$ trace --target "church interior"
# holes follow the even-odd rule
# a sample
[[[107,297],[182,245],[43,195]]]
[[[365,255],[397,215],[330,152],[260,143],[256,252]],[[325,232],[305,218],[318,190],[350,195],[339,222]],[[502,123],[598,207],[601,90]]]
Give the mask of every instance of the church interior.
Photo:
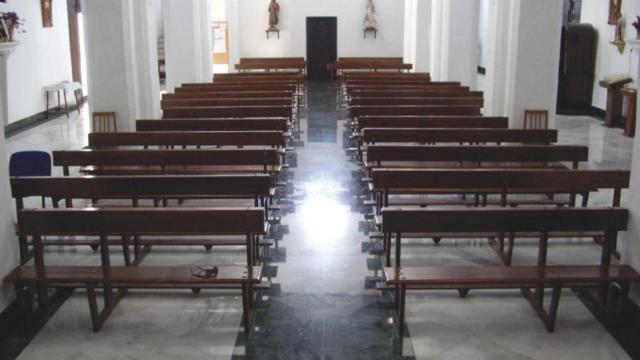
[[[227,359],[558,359],[640,359],[640,149],[635,132],[640,106],[637,91],[640,74],[640,1],[627,0],[0,0],[0,195],[0,360],[75,359]]]

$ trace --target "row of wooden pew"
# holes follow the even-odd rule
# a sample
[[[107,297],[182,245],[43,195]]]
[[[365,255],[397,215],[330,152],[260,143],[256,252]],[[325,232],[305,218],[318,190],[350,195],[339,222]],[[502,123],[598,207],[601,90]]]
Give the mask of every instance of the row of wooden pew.
[[[407,74],[401,77],[394,73],[378,73],[374,76],[344,76],[343,94],[353,141],[352,153],[362,165],[361,182],[369,197],[363,203],[372,210],[367,216],[379,231],[371,236],[381,247],[382,260],[385,265],[383,282],[377,288],[393,293],[394,313],[400,334],[404,331],[406,292],[418,290],[453,289],[463,297],[472,289],[520,289],[548,330],[553,331],[562,288],[588,288],[602,307],[619,314],[632,282],[640,280],[640,275],[629,266],[617,264],[617,235],[627,227],[627,210],[620,208],[622,191],[629,186],[629,171],[580,170],[579,164],[588,161],[588,147],[557,145],[557,130],[508,129],[508,118],[482,116],[483,95],[459,84],[433,82],[424,74]],[[446,239],[486,239],[504,263],[503,267],[481,266],[474,267],[432,266],[425,260],[418,266],[403,266],[402,244],[413,239],[432,239],[436,245]],[[548,264],[547,256],[550,240],[558,238],[590,238],[601,247],[601,261],[595,265]],[[538,239],[537,264],[513,264],[513,255],[521,239]],[[612,191],[611,207],[592,207],[589,201],[590,194],[597,191]],[[550,305],[545,307],[545,289],[552,289]],[[619,289],[616,304],[612,304],[611,289]]]
[[[53,165],[62,168],[63,177],[11,178],[12,192],[17,208],[21,263],[4,281],[13,284],[26,314],[33,315],[45,309],[49,300],[48,288],[86,288],[93,328],[97,332],[128,290],[137,288],[188,289],[198,294],[202,289],[239,289],[242,293],[244,329],[250,332],[257,289],[269,287],[269,280],[263,281],[261,255],[275,243],[268,236],[279,224],[278,216],[293,150],[290,146],[292,124],[296,121],[297,86],[250,80],[238,75],[243,85],[186,84],[163,97],[164,119],[137,120],[135,132],[90,134],[88,147],[81,150],[53,151]],[[185,246],[224,247],[240,247],[246,249],[246,263],[242,265],[229,261],[224,264],[200,264],[196,266],[144,266],[144,260],[154,246],[181,247]],[[45,261],[46,247],[61,246],[90,246],[101,254],[98,266],[76,266],[69,263],[50,265]],[[32,206],[34,197],[51,199],[51,206]],[[264,98],[283,100],[277,105],[253,105]],[[112,264],[116,249],[122,253],[121,265]],[[97,289],[102,289],[103,303],[100,309],[97,300]],[[227,99],[230,89],[235,95]],[[248,111],[254,107],[268,108]]]

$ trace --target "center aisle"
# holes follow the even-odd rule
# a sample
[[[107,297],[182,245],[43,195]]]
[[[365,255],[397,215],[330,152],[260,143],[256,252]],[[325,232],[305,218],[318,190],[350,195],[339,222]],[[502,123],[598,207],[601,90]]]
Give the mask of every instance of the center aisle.
[[[355,163],[350,162],[345,152],[348,136],[344,126],[346,115],[337,106],[337,87],[327,83],[308,84],[307,107],[300,113],[301,141],[296,145],[297,167],[291,169],[289,179],[293,184],[293,193],[288,196],[292,203],[287,211],[283,210],[282,227],[283,236],[278,249],[273,249],[267,263],[272,266],[273,285],[269,291],[263,293],[256,320],[256,333],[245,343],[243,336],[239,337],[233,359],[413,359],[411,347],[408,343],[402,357],[397,334],[390,318],[389,305],[377,291],[365,288],[365,279],[373,274],[366,266],[377,266],[374,257],[363,251],[363,244],[368,240],[362,229],[363,217],[357,204],[352,173],[359,169]]]

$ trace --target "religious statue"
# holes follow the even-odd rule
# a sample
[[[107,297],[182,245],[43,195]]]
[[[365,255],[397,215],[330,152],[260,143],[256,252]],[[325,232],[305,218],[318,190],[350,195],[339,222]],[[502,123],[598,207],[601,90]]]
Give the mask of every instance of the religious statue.
[[[279,23],[279,17],[280,7],[276,0],[271,0],[271,2],[269,6],[269,29],[267,30],[274,30],[272,31],[278,30],[277,26]]]
[[[624,39],[624,37],[625,23],[624,18],[620,17],[617,21],[615,29],[615,34],[614,41],[610,43],[617,47],[620,53],[623,54],[624,52],[625,47],[626,43]]]
[[[367,7],[367,12],[364,19],[364,29],[367,30],[377,30],[377,22],[375,18],[375,14],[376,10],[374,5],[373,0],[368,0]]]

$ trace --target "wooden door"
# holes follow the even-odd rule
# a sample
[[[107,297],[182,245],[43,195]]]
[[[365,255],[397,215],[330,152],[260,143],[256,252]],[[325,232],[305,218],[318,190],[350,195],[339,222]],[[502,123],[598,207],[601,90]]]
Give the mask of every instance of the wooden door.
[[[311,81],[327,81],[331,79],[327,68],[328,64],[336,61],[337,57],[337,17],[307,17],[307,50],[308,72],[308,79]]]

